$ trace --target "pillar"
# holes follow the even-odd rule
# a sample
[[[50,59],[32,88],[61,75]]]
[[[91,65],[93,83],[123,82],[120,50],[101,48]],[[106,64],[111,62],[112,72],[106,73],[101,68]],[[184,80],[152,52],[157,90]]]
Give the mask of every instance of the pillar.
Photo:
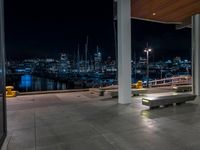
[[[192,16],[192,78],[193,78],[192,82],[193,90],[193,94],[197,94],[195,95],[200,96],[200,14],[195,14],[197,15]]]
[[[117,22],[118,30],[118,83],[119,97],[118,101],[120,104],[124,104],[131,103],[131,0],[117,0],[117,18],[118,24]]]

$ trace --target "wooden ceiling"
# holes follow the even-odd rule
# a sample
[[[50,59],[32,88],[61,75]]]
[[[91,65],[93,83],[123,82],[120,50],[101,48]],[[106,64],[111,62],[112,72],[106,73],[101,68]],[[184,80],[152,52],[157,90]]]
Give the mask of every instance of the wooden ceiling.
[[[162,22],[167,23],[181,23],[188,19],[190,17],[195,14],[200,13],[200,0],[132,0],[132,17],[135,18],[150,20]]]

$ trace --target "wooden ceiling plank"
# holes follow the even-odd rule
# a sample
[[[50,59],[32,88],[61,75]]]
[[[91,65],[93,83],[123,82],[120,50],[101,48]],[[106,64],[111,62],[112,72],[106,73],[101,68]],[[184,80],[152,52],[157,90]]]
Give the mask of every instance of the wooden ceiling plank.
[[[140,18],[144,19],[148,19],[165,22],[182,22],[184,19],[189,17],[194,14],[199,13],[200,13],[200,0],[156,0],[132,0],[132,17]],[[153,16],[153,13],[155,13],[157,14]]]

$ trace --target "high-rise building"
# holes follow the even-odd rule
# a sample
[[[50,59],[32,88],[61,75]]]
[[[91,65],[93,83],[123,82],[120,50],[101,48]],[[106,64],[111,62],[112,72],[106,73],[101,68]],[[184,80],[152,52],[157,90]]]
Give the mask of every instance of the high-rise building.
[[[78,44],[77,57],[77,72],[80,73],[80,50],[79,52],[80,48],[80,45]]]
[[[88,70],[88,35],[86,39],[85,50],[85,72],[89,71]]]
[[[97,45],[97,51],[94,55],[94,63],[95,71],[97,72],[101,71],[102,61],[102,55],[100,51],[99,52],[99,48]]]
[[[69,58],[68,60],[67,54],[63,53],[62,53],[60,58],[59,67],[59,72],[62,73],[69,73],[71,68]]]

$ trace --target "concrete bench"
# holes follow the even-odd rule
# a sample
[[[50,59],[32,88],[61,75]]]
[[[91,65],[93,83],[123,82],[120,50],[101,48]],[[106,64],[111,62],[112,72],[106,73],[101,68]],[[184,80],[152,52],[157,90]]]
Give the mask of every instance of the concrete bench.
[[[118,96],[118,89],[115,89],[111,90],[106,90],[107,94],[111,96],[113,98],[119,97]]]
[[[143,95],[143,94],[147,93],[148,90],[143,88],[141,89],[131,89],[132,95],[135,96]]]
[[[186,85],[182,86],[176,86],[172,88],[177,92],[185,92],[192,91],[192,86],[190,85]]]
[[[133,96],[138,95],[144,94],[147,93],[147,89],[131,89],[131,93]],[[111,95],[112,98],[114,98],[118,97],[118,89],[114,89],[112,90],[106,90],[106,92],[110,95]]]
[[[161,107],[159,106],[164,106],[166,107],[174,104],[179,105],[186,102],[187,101],[191,101],[195,99],[196,97],[196,95],[190,94],[181,94],[179,95],[174,95],[166,96],[154,97],[150,97],[142,98],[142,104],[150,107],[150,109],[157,108]]]
[[[105,91],[112,90],[117,90],[118,86],[116,85],[112,85],[110,86],[99,88],[91,88],[88,90],[92,93],[96,93],[100,96],[104,96]]]
[[[97,93],[99,97],[100,96],[104,96],[104,94],[105,90],[98,88],[91,88],[88,90],[92,93]]]

